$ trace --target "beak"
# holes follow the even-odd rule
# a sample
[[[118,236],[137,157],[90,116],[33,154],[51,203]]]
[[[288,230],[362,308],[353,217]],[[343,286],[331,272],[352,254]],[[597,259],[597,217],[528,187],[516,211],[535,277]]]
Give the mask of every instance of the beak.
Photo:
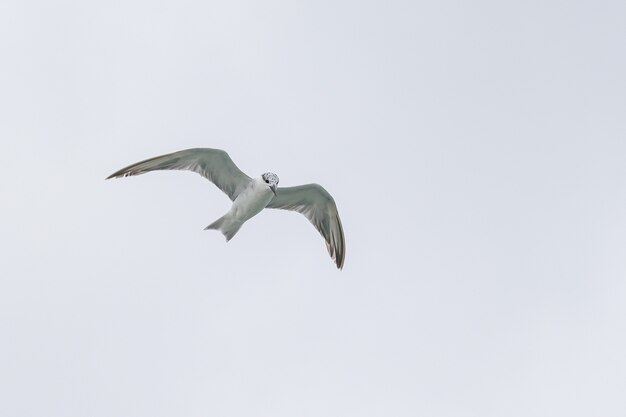
[[[275,185],[271,185],[270,188],[271,190],[274,194],[276,197],[276,187]]]

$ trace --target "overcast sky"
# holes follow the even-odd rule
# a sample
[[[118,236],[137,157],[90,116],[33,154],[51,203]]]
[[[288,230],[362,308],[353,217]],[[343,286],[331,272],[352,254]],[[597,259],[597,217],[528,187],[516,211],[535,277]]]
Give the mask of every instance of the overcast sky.
[[[222,1],[171,0],[55,1],[4,0],[0,5],[0,136],[2,140],[0,266],[0,415],[15,417],[207,416],[304,417],[388,416],[468,417],[626,416],[626,30],[624,1]],[[337,271],[321,238],[301,214],[269,210],[249,221],[229,244],[218,232],[201,230],[228,210],[230,200],[202,177],[189,172],[159,172],[121,180],[103,181],[113,171],[139,160],[190,147],[222,147],[249,176],[275,171],[285,186],[318,181],[334,196],[345,228],[347,250],[344,271]]]

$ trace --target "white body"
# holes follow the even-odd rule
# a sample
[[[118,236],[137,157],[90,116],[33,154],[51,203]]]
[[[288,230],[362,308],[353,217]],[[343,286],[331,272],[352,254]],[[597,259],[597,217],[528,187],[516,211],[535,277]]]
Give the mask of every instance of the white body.
[[[263,210],[273,198],[274,194],[268,185],[260,177],[252,180],[244,190],[236,197],[230,210],[223,216],[215,222],[208,226],[207,229],[218,229],[223,233],[227,240],[231,239],[245,222]]]
[[[261,178],[255,178],[250,184],[242,193],[238,195],[227,215],[232,221],[245,222],[263,210],[272,199],[274,195],[269,186]]]

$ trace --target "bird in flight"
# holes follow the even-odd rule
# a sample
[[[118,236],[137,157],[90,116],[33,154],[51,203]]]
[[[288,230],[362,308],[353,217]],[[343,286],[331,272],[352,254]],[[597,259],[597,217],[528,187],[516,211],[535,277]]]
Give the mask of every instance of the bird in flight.
[[[303,214],[315,227],[325,240],[328,252],[339,269],[343,267],[345,255],[345,241],[342,225],[335,202],[331,195],[319,184],[309,184],[291,187],[277,187],[279,179],[275,173],[267,172],[256,178],[251,178],[240,170],[225,151],[218,149],[202,148],[184,150],[148,159],[128,166],[110,175],[107,179],[137,175],[156,170],[188,170],[198,173],[212,182],[232,200],[232,206],[227,213],[205,228],[219,230],[229,242],[245,222],[267,208],[290,210]]]

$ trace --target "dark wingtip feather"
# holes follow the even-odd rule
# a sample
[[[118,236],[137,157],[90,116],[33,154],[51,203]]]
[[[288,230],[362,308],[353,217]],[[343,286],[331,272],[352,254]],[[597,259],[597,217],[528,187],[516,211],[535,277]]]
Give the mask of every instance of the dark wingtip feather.
[[[116,178],[122,178],[135,175],[139,172],[132,169],[136,166],[140,164],[141,163],[138,163],[122,169],[115,172],[107,177],[106,180]]]
[[[127,168],[124,168],[124,169],[117,171],[105,178],[105,180],[122,177],[129,175],[125,172]]]
[[[336,217],[336,221],[338,226],[339,235],[338,237],[340,242],[336,242],[335,246],[336,254],[336,264],[338,269],[341,270],[343,269],[345,257],[345,237],[341,221],[339,216],[337,213]]]

